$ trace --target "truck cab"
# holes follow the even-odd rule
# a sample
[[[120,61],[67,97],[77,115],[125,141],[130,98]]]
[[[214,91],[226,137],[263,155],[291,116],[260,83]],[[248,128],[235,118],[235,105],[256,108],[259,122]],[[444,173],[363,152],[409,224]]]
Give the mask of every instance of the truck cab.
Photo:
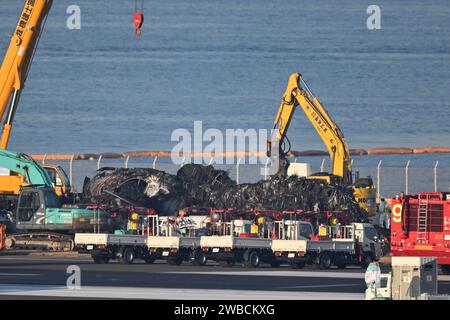
[[[288,220],[284,220],[281,227],[283,228],[282,234],[284,239],[289,240],[305,240],[310,239],[314,234],[313,225],[309,222],[304,221]]]
[[[368,223],[353,223],[354,228],[355,232],[355,237],[360,245],[361,245],[364,252],[370,252],[372,256],[375,260],[379,260],[382,254],[381,247],[378,234],[375,228],[372,224]]]

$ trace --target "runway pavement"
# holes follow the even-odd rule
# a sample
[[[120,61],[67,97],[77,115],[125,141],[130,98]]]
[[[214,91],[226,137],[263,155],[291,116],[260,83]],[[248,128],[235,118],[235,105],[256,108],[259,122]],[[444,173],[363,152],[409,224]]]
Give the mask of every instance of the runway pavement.
[[[161,261],[149,265],[137,262],[131,265],[125,265],[114,263],[96,265],[87,257],[0,256],[0,298],[47,298],[56,297],[71,298],[82,297],[86,298],[183,299],[205,300],[214,299],[226,300],[233,299],[261,299],[265,300],[312,299],[362,299],[365,288],[364,273],[360,268],[344,269],[319,270],[313,267],[300,270],[293,270],[288,267],[272,268],[266,265],[254,270],[237,266],[227,269],[214,264],[201,267],[184,264],[180,266],[171,266]],[[81,271],[81,288],[72,290],[67,288],[66,283],[69,276],[66,269],[71,265],[77,265]],[[440,276],[439,291],[446,294],[450,294],[450,276]]]

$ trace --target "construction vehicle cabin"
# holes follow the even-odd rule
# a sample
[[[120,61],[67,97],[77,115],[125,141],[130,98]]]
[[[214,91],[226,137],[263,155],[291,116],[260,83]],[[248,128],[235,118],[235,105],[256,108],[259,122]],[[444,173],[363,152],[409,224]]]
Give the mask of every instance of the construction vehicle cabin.
[[[339,183],[345,185],[352,185],[355,198],[363,209],[365,209],[370,216],[376,213],[376,192],[371,178],[356,179],[355,185],[353,184],[352,167],[349,148],[342,132],[334,121],[330,117],[327,111],[321,103],[313,94],[304,81],[299,73],[294,73],[290,77],[280,106],[274,121],[273,129],[278,129],[277,138],[279,142],[279,152],[280,174],[287,174],[287,170],[289,163],[287,156],[290,150],[290,144],[287,134],[295,109],[299,106],[304,112],[327,148],[331,158],[331,173],[320,173],[307,177],[311,179],[319,179],[324,180],[328,183]],[[267,154],[270,158],[272,151],[271,140],[268,140]]]
[[[0,149],[0,164],[3,169],[16,172],[19,176],[24,178],[27,184],[20,187],[19,195],[0,194],[0,223],[6,225],[8,234],[6,241],[7,248],[37,247],[48,249],[73,249],[73,235],[77,232],[90,232],[97,226],[107,231],[111,225],[110,214],[101,210],[93,210],[85,206],[76,206],[64,207],[61,198],[57,196],[47,171],[34,160],[26,155]]]
[[[393,256],[407,256],[436,257],[444,272],[450,273],[450,193],[432,192],[423,192],[413,196],[407,196],[391,199],[391,251]]]

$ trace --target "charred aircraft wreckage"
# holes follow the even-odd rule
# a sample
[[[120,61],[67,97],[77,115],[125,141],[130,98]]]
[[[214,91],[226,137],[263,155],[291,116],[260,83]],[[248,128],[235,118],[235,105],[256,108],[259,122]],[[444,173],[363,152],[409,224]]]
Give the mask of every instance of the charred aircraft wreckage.
[[[175,215],[179,209],[190,206],[197,206],[210,207],[217,209],[282,210],[331,211],[344,211],[348,212],[350,220],[357,222],[366,221],[366,215],[354,199],[352,188],[336,185],[330,185],[321,180],[316,180],[293,176],[276,175],[256,183],[248,183],[238,184],[230,178],[226,171],[214,169],[214,167],[194,164],[188,164],[179,169],[176,175],[149,168],[101,168],[93,178],[86,178],[83,188],[83,198],[98,204],[113,204],[123,200],[133,205],[155,209],[159,215]]]

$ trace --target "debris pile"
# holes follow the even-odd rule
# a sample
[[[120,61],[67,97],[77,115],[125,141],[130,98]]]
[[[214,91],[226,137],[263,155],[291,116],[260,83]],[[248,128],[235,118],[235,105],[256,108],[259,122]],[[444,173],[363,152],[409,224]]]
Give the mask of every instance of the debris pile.
[[[314,180],[291,176],[286,177],[274,176],[269,179],[250,184],[238,184],[230,178],[227,172],[222,170],[217,170],[212,166],[190,164],[183,166],[175,176],[158,170],[143,168],[133,169],[117,168],[106,168],[100,169],[95,177],[86,180],[83,189],[83,198],[102,204],[109,204],[117,200],[117,195],[135,205],[154,208],[161,215],[172,215],[182,208],[188,206],[198,206],[213,207],[219,209],[235,208],[240,209],[330,211],[348,211],[352,221],[365,221],[365,214],[354,199],[352,190],[343,186],[329,185],[320,180]]]

